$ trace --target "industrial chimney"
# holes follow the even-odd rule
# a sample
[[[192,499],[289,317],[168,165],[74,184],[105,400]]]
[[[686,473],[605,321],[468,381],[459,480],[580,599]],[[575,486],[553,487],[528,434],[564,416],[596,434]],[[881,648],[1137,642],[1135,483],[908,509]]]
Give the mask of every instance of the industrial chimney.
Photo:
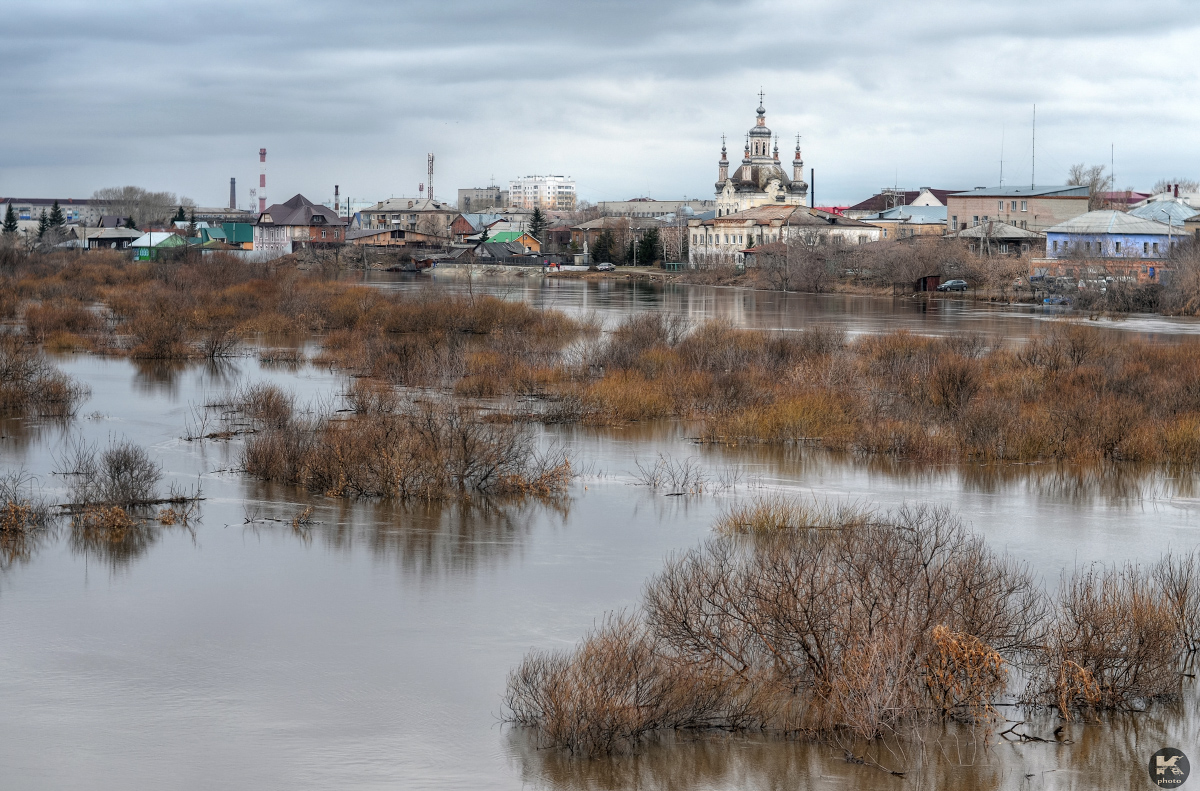
[[[340,205],[340,201],[339,186],[335,184],[334,195],[334,205],[335,215],[341,217]]]
[[[266,195],[266,148],[260,148],[260,175],[258,201],[260,213],[266,211],[267,204]]]
[[[236,210],[236,179],[231,176],[230,184],[229,207],[230,210]]]

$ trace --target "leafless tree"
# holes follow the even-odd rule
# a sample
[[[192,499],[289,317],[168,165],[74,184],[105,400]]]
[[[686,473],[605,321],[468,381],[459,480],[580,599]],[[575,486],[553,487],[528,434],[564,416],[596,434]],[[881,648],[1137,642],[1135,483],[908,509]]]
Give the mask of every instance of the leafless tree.
[[[1083,163],[1078,163],[1069,167],[1067,184],[1075,186],[1087,186],[1089,197],[1089,210],[1099,209],[1106,203],[1104,194],[1112,189],[1113,181],[1111,174],[1105,174],[1106,167],[1102,165],[1087,166]]]
[[[1152,188],[1152,192],[1157,194],[1171,190],[1177,185],[1181,193],[1185,192],[1189,193],[1200,192],[1200,182],[1194,178],[1178,177],[1159,179]]]
[[[95,191],[91,199],[104,202],[108,211],[104,213],[133,218],[136,224],[140,227],[148,223],[166,221],[179,206],[188,207],[195,207],[194,201],[171,192],[152,192],[136,186],[105,188]]]

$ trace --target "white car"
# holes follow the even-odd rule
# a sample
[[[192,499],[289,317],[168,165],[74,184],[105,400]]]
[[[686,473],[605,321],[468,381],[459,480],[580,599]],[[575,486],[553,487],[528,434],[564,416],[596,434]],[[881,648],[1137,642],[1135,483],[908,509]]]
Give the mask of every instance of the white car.
[[[597,270],[602,272],[613,271],[615,270],[615,265],[610,262],[603,262],[596,265]]]

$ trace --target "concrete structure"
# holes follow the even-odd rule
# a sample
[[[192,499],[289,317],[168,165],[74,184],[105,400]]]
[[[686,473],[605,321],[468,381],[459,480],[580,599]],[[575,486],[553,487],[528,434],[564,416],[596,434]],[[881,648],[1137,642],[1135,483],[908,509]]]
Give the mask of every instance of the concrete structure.
[[[949,195],[959,192],[961,190],[951,190],[922,187],[918,190],[910,190],[899,188],[882,188],[880,192],[857,204],[844,208],[840,213],[848,217],[859,219],[901,206],[938,207],[945,207]]]
[[[883,229],[883,239],[890,240],[909,238],[916,236],[942,236],[947,230],[947,210],[945,206],[937,205],[907,205],[893,208],[860,218],[860,221]]]
[[[362,229],[377,229],[384,228],[419,233],[431,238],[436,237],[447,243],[451,240],[453,235],[451,227],[459,212],[448,204],[428,199],[394,198],[377,203],[357,213],[357,225]]]
[[[696,199],[672,200],[659,200],[648,198],[636,198],[624,201],[601,201],[595,205],[603,216],[656,218],[671,214],[698,214],[716,209],[716,201]]]
[[[514,208],[553,210],[573,210],[576,204],[576,186],[574,180],[564,176],[551,175],[543,176],[533,175],[510,181],[509,186],[509,205]]]
[[[958,231],[987,221],[998,221],[1036,232],[1044,231],[1055,225],[1087,213],[1089,200],[1088,186],[1036,186],[1032,187],[978,187],[970,191],[950,194],[947,198],[948,231]]]
[[[254,228],[254,251],[265,256],[277,256],[291,253],[300,248],[314,246],[328,246],[344,242],[346,221],[330,208],[312,203],[302,195],[298,194],[284,203],[271,205],[260,215]]]
[[[779,243],[798,243],[813,246],[845,246],[870,243],[882,239],[883,229],[854,219],[802,206],[788,205],[765,205],[735,213],[707,219],[693,219],[688,222],[689,264],[694,267],[739,263],[757,247]]]
[[[725,144],[723,138],[716,190],[717,217],[721,217],[766,204],[779,205],[806,206],[808,201],[808,185],[803,179],[803,163],[798,135],[792,165],[792,173],[790,177],[780,164],[777,138],[772,149],[772,132],[765,124],[765,112],[761,93],[756,122],[747,133],[742,163],[731,174]]]
[[[10,204],[18,220],[38,221],[42,210],[49,216],[56,199],[67,223],[93,227],[99,226],[101,218],[107,213],[107,206],[102,202],[85,199],[23,198],[0,198],[0,217],[4,217]]]
[[[267,206],[266,199],[267,194],[266,189],[266,148],[261,148],[259,153],[260,157],[260,176],[257,196],[258,202],[258,212],[261,213],[265,211]]]
[[[504,208],[510,205],[510,192],[497,186],[492,186],[483,188],[458,189],[458,210],[463,213],[478,212],[493,208]]]

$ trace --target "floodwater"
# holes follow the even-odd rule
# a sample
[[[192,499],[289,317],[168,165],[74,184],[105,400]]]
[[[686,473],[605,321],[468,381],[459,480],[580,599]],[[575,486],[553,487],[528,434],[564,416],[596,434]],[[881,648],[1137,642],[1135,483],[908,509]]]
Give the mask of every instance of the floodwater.
[[[1200,488],[1195,481],[1130,468],[1090,470],[1039,465],[917,467],[848,459],[810,450],[724,449],[693,445],[686,425],[667,424],[612,430],[546,429],[540,440],[568,446],[588,471],[560,504],[397,507],[339,501],[254,482],[237,473],[239,442],[183,441],[193,406],[213,401],[237,383],[276,382],[295,391],[301,402],[337,397],[345,381],[325,370],[269,368],[246,356],[219,366],[150,366],[82,355],[58,358],[63,369],[91,386],[93,395],[71,423],[0,423],[0,466],[24,469],[56,493],[55,459],[76,436],[101,443],[126,436],[152,449],[170,482],[203,488],[201,519],[189,527],[165,527],[121,555],[96,555],[59,533],[0,571],[0,789],[618,788],[675,789],[961,788],[968,789],[1130,788],[1146,782],[1148,757],[1162,746],[1200,755],[1200,698],[1190,684],[1183,702],[1098,725],[1070,725],[1067,743],[994,744],[988,749],[968,747],[964,733],[932,733],[879,758],[910,773],[903,780],[844,760],[839,747],[730,737],[685,738],[612,760],[579,762],[533,746],[526,735],[499,723],[506,674],[530,648],[569,647],[607,611],[634,606],[644,582],[670,553],[702,542],[720,510],[761,490],[780,489],[896,506],[905,502],[948,503],[994,545],[1025,561],[1053,587],[1063,569],[1098,561],[1154,560],[1169,547],[1189,549],[1200,542]],[[794,329],[819,321],[862,333],[900,325],[916,331],[981,331],[1019,338],[1058,318],[1035,309],[994,309],[954,303],[925,313],[888,300],[786,296],[718,289],[523,279],[469,284],[438,274],[434,287],[482,289],[611,320],[632,310],[671,309],[696,318],[723,316],[744,325]],[[662,453],[696,460],[723,489],[696,497],[666,497],[635,485],[635,464]],[[1170,337],[1194,332],[1190,322],[1148,318],[1138,332]],[[312,527],[294,530],[291,519],[307,505],[314,506]],[[1039,718],[1024,729],[1050,739],[1056,723]],[[381,287],[426,287],[418,278],[391,278]]]

